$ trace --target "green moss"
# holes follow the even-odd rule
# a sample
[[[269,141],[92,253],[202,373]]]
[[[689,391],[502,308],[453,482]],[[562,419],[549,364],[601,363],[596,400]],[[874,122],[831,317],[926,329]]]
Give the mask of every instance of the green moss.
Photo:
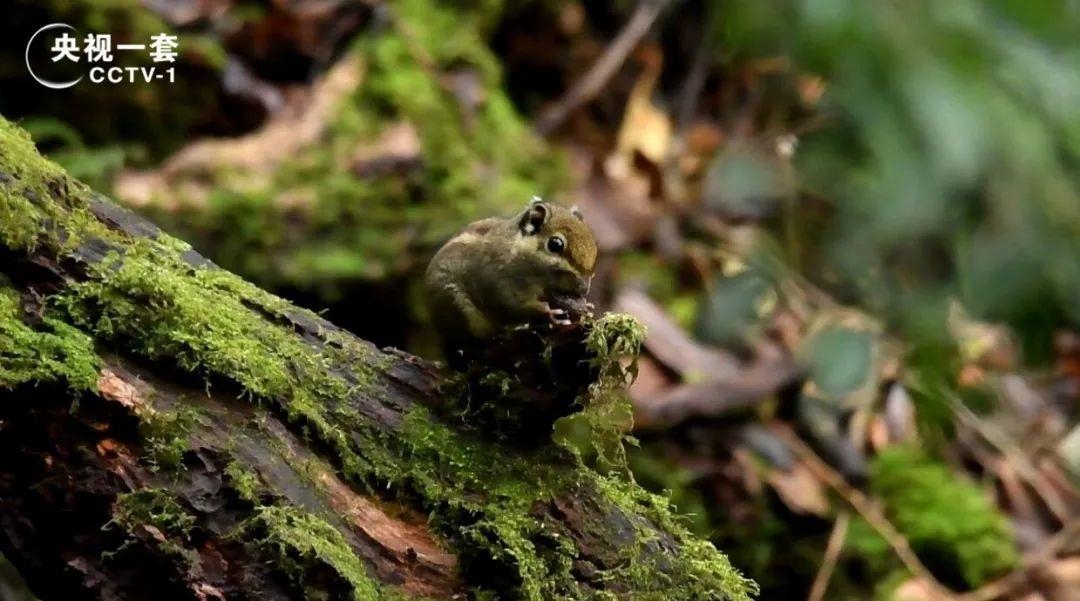
[[[309,595],[320,595],[318,591],[306,585],[305,580],[313,567],[321,564],[330,567],[351,587],[354,599],[361,601],[396,598],[393,594],[387,597],[377,584],[370,579],[362,562],[353,552],[341,532],[325,520],[305,510],[295,507],[267,504],[274,497],[256,472],[234,462],[228,465],[225,471],[230,486],[242,500],[253,505],[253,517],[248,520],[237,534],[239,538],[249,539],[280,566],[286,570]]]
[[[112,519],[109,525],[120,526],[129,537],[119,549],[104,554],[105,559],[124,550],[137,540],[145,540],[159,549],[164,556],[173,558],[178,564],[181,572],[200,569],[201,561],[197,552],[191,548],[191,533],[197,522],[196,516],[191,513],[167,490],[158,488],[150,488],[118,495],[112,507]],[[154,533],[148,532],[149,528],[157,529]]]
[[[134,492],[118,495],[113,508],[113,522],[123,527],[129,531],[133,531],[145,525],[152,525],[167,536],[188,539],[191,528],[195,525],[196,518],[187,512],[167,490],[153,488],[139,490]]]
[[[95,340],[110,343],[143,358],[166,360],[189,372],[234,382],[252,402],[268,402],[323,445],[333,462],[350,482],[391,494],[429,513],[432,528],[452,542],[464,564],[498,565],[506,575],[494,592],[528,599],[583,598],[589,593],[571,570],[577,551],[556,524],[535,518],[536,510],[554,499],[601,490],[613,514],[629,515],[639,533],[648,531],[646,520],[661,525],[674,552],[664,553],[666,565],[653,565],[651,549],[658,543],[639,534],[626,542],[626,555],[608,577],[628,578],[646,599],[673,587],[695,598],[747,599],[752,588],[714,548],[693,538],[672,516],[666,501],[649,495],[630,481],[596,475],[553,444],[539,451],[517,451],[441,424],[422,407],[409,409],[397,429],[389,431],[345,403],[352,394],[381,399],[386,375],[372,373],[392,358],[378,359],[371,347],[355,342],[314,347],[295,335],[285,315],[314,317],[224,271],[192,267],[179,259],[178,244],[167,239],[132,239],[100,226],[82,204],[89,192],[62,177],[52,182],[62,194],[44,193],[32,204],[20,192],[0,195],[0,209],[13,218],[0,223],[0,244],[17,247],[44,243],[62,255],[72,252],[73,240],[98,239],[124,247],[124,253],[87,266],[89,277],[49,299],[49,310],[92,333]],[[273,508],[259,513],[267,545],[285,544],[291,554],[329,564],[363,596],[373,591],[359,562],[331,529],[289,509]],[[623,315],[599,319],[589,347],[602,358],[598,366],[613,390],[626,382],[633,368],[621,364],[621,357],[638,353],[643,334],[639,325]],[[18,188],[45,189],[56,168],[35,156],[29,141],[7,122],[0,120],[0,154],[22,159]],[[254,480],[234,477],[240,494],[253,495]],[[606,526],[597,523],[595,536],[603,536]],[[347,372],[342,366],[367,364]]]
[[[14,289],[4,288],[0,279],[0,388],[12,388],[19,385],[43,381],[64,381],[74,390],[94,390],[98,376],[99,359],[94,350],[93,341],[82,332],[52,317],[43,317],[38,325],[32,326],[26,323],[19,295]]]
[[[554,439],[590,458],[595,457],[597,466],[604,469],[628,469],[624,442],[637,443],[629,434],[633,426],[633,410],[626,389],[637,374],[637,360],[646,334],[644,326],[634,318],[626,314],[608,313],[592,322],[585,343],[598,376],[578,401],[584,409],[580,412],[561,419],[556,424]]]
[[[633,316],[620,313],[610,313],[604,315],[593,323],[586,342],[589,350],[596,355],[596,363],[603,367],[603,375],[619,375],[626,377],[636,375],[636,359],[639,355],[647,333],[646,328]],[[620,361],[627,358],[632,359],[630,366],[623,366]]]
[[[370,472],[374,467],[351,450],[346,433],[332,425],[328,416],[353,389],[364,382],[350,383],[330,374],[331,357],[320,355],[285,327],[269,326],[261,313],[249,308],[256,305],[271,313],[283,306],[281,301],[226,272],[205,268],[190,268],[175,257],[154,250],[151,242],[135,241],[133,251],[90,267],[96,279],[74,284],[54,301],[67,311],[72,320],[102,336],[126,341],[150,358],[174,361],[183,369],[196,373],[227,375],[253,397],[283,400],[282,408],[292,421],[302,423],[335,449],[347,473],[358,474]],[[160,277],[167,272],[180,277]]]
[[[229,480],[230,487],[237,493],[240,498],[257,505],[261,504],[260,501],[263,496],[268,493],[267,488],[259,477],[257,473],[243,466],[236,462],[231,462],[226,466],[225,474]]]
[[[1019,559],[1007,519],[999,512],[986,492],[954,475],[954,471],[913,448],[894,448],[873,459],[870,488],[885,504],[886,515],[909,541],[914,550],[939,579],[952,586],[974,588],[1015,567]],[[854,522],[849,540],[851,548],[870,562],[881,573],[891,571],[895,563],[890,549],[864,522]]]
[[[571,486],[575,475],[555,468],[543,450],[538,457],[502,451],[486,441],[464,439],[446,427],[433,423],[425,410],[414,410],[407,415],[402,438],[404,443],[402,471],[397,473],[399,487],[416,491],[430,503],[436,528],[471,555],[498,561],[513,568],[524,599],[552,598],[543,596],[544,590],[558,590],[567,574],[556,571],[538,555],[533,542],[544,525],[530,516],[534,503],[552,499],[557,491]],[[485,491],[482,500],[474,495],[479,490]]]
[[[142,415],[140,422],[141,434],[145,442],[145,449],[147,460],[152,470],[174,470],[182,466],[184,452],[189,449],[189,434],[198,419],[198,412],[192,408],[184,407],[175,411],[167,412],[148,412]]]
[[[355,601],[373,601],[385,598],[376,583],[370,579],[362,562],[354,553],[340,532],[324,520],[312,514],[293,507],[265,506],[256,509],[255,515],[246,526],[246,530],[256,537],[256,544],[266,552],[277,558],[277,564],[289,571],[302,582],[312,564],[323,564],[332,568],[351,587]]]
[[[633,481],[610,474],[597,480],[605,496],[630,515],[642,515],[649,524],[657,526],[672,537],[666,544],[679,544],[681,551],[669,558],[664,556],[662,562],[648,552],[664,546],[663,541],[654,541],[651,549],[648,539],[640,532],[637,545],[624,551],[632,560],[623,569],[633,590],[642,591],[633,598],[641,599],[748,599],[759,591],[756,584],[742,576],[710,542],[692,536],[666,497],[645,491]],[[639,529],[644,523],[636,523]]]

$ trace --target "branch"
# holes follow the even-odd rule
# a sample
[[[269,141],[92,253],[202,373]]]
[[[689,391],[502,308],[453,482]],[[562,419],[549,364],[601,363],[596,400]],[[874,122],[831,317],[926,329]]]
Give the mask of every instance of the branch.
[[[545,109],[537,119],[536,130],[541,136],[547,136],[559,127],[572,112],[596,96],[623,64],[631,52],[648,32],[669,0],[640,0],[629,20],[610,45],[584,75],[581,79],[576,82],[557,103]]]

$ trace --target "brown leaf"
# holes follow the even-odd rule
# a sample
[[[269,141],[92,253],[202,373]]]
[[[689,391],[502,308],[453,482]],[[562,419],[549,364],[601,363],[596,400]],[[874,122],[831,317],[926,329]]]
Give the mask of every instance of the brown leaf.
[[[1025,550],[1041,549],[1046,543],[1050,535],[1042,520],[1040,511],[1032,494],[1022,481],[1015,467],[1006,459],[998,459],[991,467],[999,480],[1004,503],[1009,509],[1015,532],[1015,536],[1020,547]]]
[[[572,202],[579,206],[595,236],[599,248],[605,252],[617,251],[646,242],[652,234],[659,213],[648,198],[648,186],[634,190],[624,182],[613,182],[600,175],[586,173],[581,177],[586,182],[581,191],[573,197]]]
[[[876,414],[871,417],[868,428],[867,437],[871,448],[875,451],[880,451],[888,447],[890,443],[890,438],[888,426],[884,417],[880,415]]]
[[[645,67],[630,93],[616,142],[616,149],[608,161],[608,175],[615,179],[623,179],[629,176],[631,172],[635,153],[643,157],[654,165],[663,164],[667,157],[671,145],[673,130],[671,120],[667,113],[654,104],[652,99],[660,73],[661,61],[659,50],[646,53]]]
[[[114,439],[103,439],[97,443],[96,448],[99,454],[100,455],[104,456],[116,453],[120,447],[120,444]]]
[[[801,462],[794,464],[790,470],[771,470],[766,476],[766,481],[771,485],[785,505],[795,513],[814,515],[821,517],[828,516],[830,506],[823,483],[813,476],[812,472]]]
[[[827,84],[821,77],[810,74],[800,74],[797,79],[797,88],[800,100],[805,106],[810,107],[815,106],[824,94],[827,88]]]
[[[635,400],[635,413],[642,421],[635,423],[638,428],[671,426],[695,417],[715,417],[741,410],[745,410],[768,398],[780,389],[794,381],[801,375],[801,369],[790,360],[760,360],[738,370],[732,377],[693,384],[678,385],[654,396]]]

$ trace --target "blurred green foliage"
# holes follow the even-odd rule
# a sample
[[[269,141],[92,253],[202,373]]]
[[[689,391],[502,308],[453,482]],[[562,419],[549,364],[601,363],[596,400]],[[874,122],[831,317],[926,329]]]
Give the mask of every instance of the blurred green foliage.
[[[252,177],[241,169],[222,168],[213,174],[212,189],[204,206],[186,206],[184,211],[150,208],[152,217],[214,258],[221,265],[270,288],[287,287],[315,291],[323,303],[340,301],[357,281],[389,281],[420,269],[433,249],[470,221],[495,214],[510,214],[534,195],[556,189],[563,179],[562,159],[536,138],[500,88],[500,65],[480,34],[490,15],[478,7],[457,7],[428,0],[397,1],[382,29],[361,33],[347,51],[362,67],[362,82],[341,100],[320,143],[302,149],[267,176]],[[395,125],[413,129],[420,141],[418,163],[399,171],[358,176],[354,165],[358,151],[378,148],[380,136]]]
[[[709,293],[703,296],[698,308],[694,328],[695,335],[704,342],[722,347],[745,348],[759,332],[764,312],[762,306],[773,290],[773,282],[759,270],[751,268],[727,277],[718,277],[711,283]]]
[[[816,279],[886,317],[917,344],[943,345],[948,298],[958,298],[978,318],[1007,321],[1018,329],[1029,359],[1045,359],[1053,329],[1064,322],[1080,324],[1080,57],[1080,6],[1070,1],[973,0],[894,2],[865,2],[858,0],[768,0],[722,3],[720,45],[729,61],[776,55],[787,57],[797,71],[822,76],[827,86],[822,109],[827,118],[822,127],[802,137],[795,159],[799,187],[830,203],[825,230],[804,231],[801,261]]]
[[[1019,558],[1008,521],[998,510],[987,492],[957,476],[953,469],[929,458],[919,449],[898,447],[886,451],[874,459],[871,466],[870,490],[885,503],[885,515],[908,540],[912,548],[934,575],[945,584],[960,589],[974,588],[1018,565]],[[865,522],[856,519],[849,534],[847,549],[866,563],[877,576],[883,576],[900,569],[892,548]]]
[[[122,146],[118,144],[112,144],[89,148],[84,144],[81,133],[72,126],[60,120],[49,117],[32,117],[24,120],[19,124],[32,136],[39,148],[48,148],[50,158],[62,166],[71,175],[95,189],[107,189],[111,175],[123,166],[126,154]]]
[[[824,393],[833,397],[841,397],[857,390],[867,382],[873,368],[873,337],[871,333],[844,327],[830,327],[814,334],[804,342],[804,352],[810,378]]]

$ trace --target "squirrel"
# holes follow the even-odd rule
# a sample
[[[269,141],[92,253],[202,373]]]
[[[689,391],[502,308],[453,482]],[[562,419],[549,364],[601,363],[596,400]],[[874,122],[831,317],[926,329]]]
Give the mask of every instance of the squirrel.
[[[469,351],[509,328],[541,321],[557,326],[569,326],[578,317],[592,308],[585,300],[595,268],[598,249],[594,236],[576,207],[566,208],[534,197],[524,211],[511,218],[493,217],[473,222],[438,250],[428,265],[425,275],[426,298],[432,321],[441,339],[445,356],[450,366],[461,366]]]

